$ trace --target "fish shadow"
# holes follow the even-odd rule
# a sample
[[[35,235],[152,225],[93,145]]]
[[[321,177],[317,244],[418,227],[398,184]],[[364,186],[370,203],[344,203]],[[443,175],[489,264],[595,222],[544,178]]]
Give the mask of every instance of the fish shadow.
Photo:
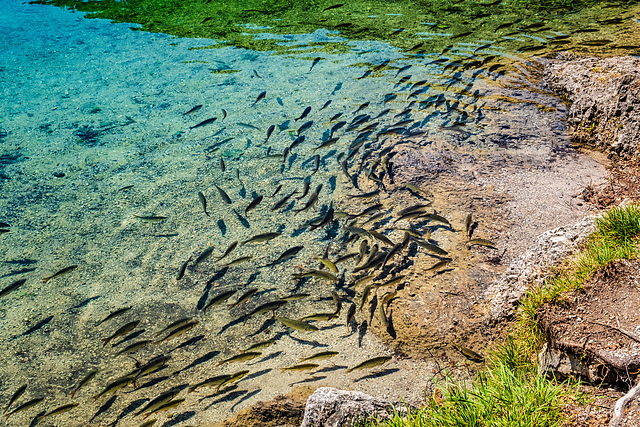
[[[327,376],[321,376],[317,377],[312,377],[299,381],[292,383],[289,386],[291,387],[295,385],[301,384],[314,382],[322,380],[327,378]]]
[[[161,427],[171,427],[179,424],[192,418],[196,415],[196,411],[191,411],[176,415],[170,420],[164,423]]]
[[[258,389],[244,395],[244,397],[234,404],[230,409],[232,413],[235,411],[235,407],[245,401],[254,396],[262,391],[262,389]]]
[[[368,327],[368,323],[365,319],[360,325],[358,329],[358,347],[361,348],[362,346],[362,341],[364,337],[366,334]]]
[[[323,368],[319,370],[317,370],[313,373],[320,373],[331,372],[336,371],[342,369],[347,369],[348,367],[349,366],[339,365],[333,365],[335,366],[331,366]]]
[[[364,380],[378,378],[393,374],[394,373],[398,372],[401,370],[398,368],[389,368],[391,369],[387,369],[364,376],[354,381],[354,382],[358,382]]]

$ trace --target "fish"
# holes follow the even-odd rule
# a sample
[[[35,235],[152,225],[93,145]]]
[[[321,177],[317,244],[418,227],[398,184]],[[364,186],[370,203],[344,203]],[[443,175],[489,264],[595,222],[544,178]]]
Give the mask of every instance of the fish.
[[[220,366],[225,363],[244,362],[249,361],[253,359],[262,355],[262,353],[260,352],[245,352],[238,354],[219,362],[216,366]]]
[[[370,105],[370,103],[369,102],[365,102],[359,106],[357,110],[356,110],[351,114],[356,114]]]
[[[282,199],[276,203],[270,208],[272,212],[279,209],[286,204],[289,199],[295,194],[297,193],[297,190],[294,190],[293,192],[286,196]]]
[[[189,110],[181,115],[185,116],[183,115],[188,115],[197,111],[202,108],[202,106],[204,105],[200,104],[193,107]]]
[[[318,329],[317,327],[305,321],[292,319],[279,316],[275,316],[276,320],[280,321],[284,325],[292,329],[309,332],[312,331],[317,331]]]
[[[281,189],[282,189],[283,185],[281,184],[280,184],[273,193],[270,197],[271,198],[272,198],[277,194],[278,194]]]
[[[158,408],[165,403],[174,399],[180,392],[180,388],[174,388],[169,390],[162,393],[152,400],[143,408],[134,415],[138,416],[146,412],[154,412]]]
[[[192,392],[196,390],[201,387],[219,386],[231,377],[231,375],[226,374],[224,375],[220,375],[213,377],[207,379],[201,382],[189,387],[188,392]]]
[[[216,184],[214,184],[218,191],[220,195],[224,202],[228,204],[232,204],[232,202],[230,198],[226,192]]]
[[[132,308],[130,305],[129,307],[125,307],[117,310],[109,314],[109,315],[95,325],[97,326],[105,322],[122,314],[126,312]]]
[[[376,286],[378,288],[382,287],[395,285],[404,282],[405,280],[406,275],[401,275],[393,278],[381,284]]]
[[[201,322],[194,320],[172,330],[163,338],[155,342],[159,344],[170,339],[181,335],[185,333],[193,328]]]
[[[320,261],[323,265],[327,267],[328,269],[337,274],[338,272],[338,270],[336,266],[333,262],[328,259],[322,257],[316,256],[315,258]]]
[[[247,348],[247,349],[243,350],[243,352],[250,352],[256,350],[261,350],[269,347],[274,344],[275,344],[276,341],[272,339],[273,340],[266,340],[255,344]]]
[[[314,169],[311,175],[313,175],[318,171],[320,164],[320,156],[316,154],[313,159],[314,165]]]
[[[133,321],[124,325],[114,332],[110,337],[104,338],[102,339],[103,343],[103,347],[107,345],[111,340],[115,338],[126,334],[136,328],[140,322],[138,321]]]
[[[207,119],[195,125],[190,127],[190,129],[194,129],[200,127],[210,124],[216,121],[217,119],[217,117],[213,117],[208,119]]]
[[[21,286],[26,282],[26,279],[20,279],[5,287],[4,289],[0,290],[0,297],[1,297],[17,289]]]
[[[13,414],[17,413],[30,408],[36,405],[45,399],[43,398],[36,398],[31,400],[24,403],[5,415],[6,419],[7,418]]]
[[[371,70],[366,70],[363,75],[355,79],[356,80],[364,79],[365,78],[372,74],[374,72]]]
[[[311,72],[312,70],[323,58],[319,57],[316,57],[313,61],[308,72]],[[310,108],[309,106],[308,108]]]
[[[298,134],[300,134],[305,131],[309,129],[314,123],[313,121],[309,121],[300,126],[300,127],[297,131]]]
[[[338,113],[331,117],[329,121],[332,122],[336,120],[344,114],[341,112],[339,113]]]
[[[466,242],[466,245],[470,247],[471,246],[475,245],[484,246],[491,248],[496,249],[495,244],[487,239],[475,238]]]
[[[221,158],[220,161],[220,168],[222,172],[225,172],[226,170],[226,166],[224,161],[225,160]]]
[[[409,64],[399,68],[395,76],[396,77],[401,73],[408,70],[408,69],[412,67],[412,64]]]
[[[266,91],[262,91],[257,97],[253,104],[251,105],[252,107],[256,105],[258,102],[266,97]]]
[[[154,334],[155,337],[159,336],[168,331],[181,326],[193,320],[193,317],[185,317],[173,322],[160,331]]]
[[[445,258],[443,259],[442,259],[430,267],[425,271],[428,271],[437,270],[449,264],[452,260],[452,258]]]
[[[152,340],[143,340],[131,344],[125,348],[117,352],[116,355],[118,355],[130,353],[134,353],[140,350],[153,342]]]
[[[145,364],[136,369],[126,376],[132,376],[134,380],[138,378],[152,373],[156,371],[162,367],[166,365],[171,356],[166,356],[163,355],[154,357]]]
[[[182,265],[179,270],[176,276],[177,281],[178,280],[180,280],[183,278],[186,271],[186,269],[193,256],[190,256]]]
[[[3,412],[4,413],[6,413],[13,403],[22,396],[26,390],[27,386],[27,384],[25,384],[17,389],[12,396],[8,404]]]
[[[316,368],[320,366],[317,364],[309,363],[305,363],[307,364],[299,364],[292,366],[284,368],[281,368],[281,372],[290,371],[303,371],[315,369]]]
[[[155,223],[161,222],[167,219],[167,217],[166,216],[162,216],[152,215],[147,216],[133,215],[137,218],[144,222],[148,222]]]
[[[223,303],[227,300],[233,295],[237,292],[237,289],[233,289],[231,290],[225,291],[219,294],[212,298],[210,302],[203,307],[202,311],[205,312],[206,310],[212,306],[218,305]]]
[[[247,207],[245,210],[245,217],[246,217],[248,212],[253,209],[257,207],[261,202],[263,200],[263,196],[261,195],[252,200],[252,201]]]
[[[178,406],[186,400],[187,399],[175,399],[177,400],[172,400],[167,402],[160,406],[154,411],[152,412],[159,412],[165,410],[165,411],[169,409],[174,408]]]
[[[273,125],[270,125],[267,131],[267,133],[265,141],[264,140],[263,144],[267,142],[275,129],[275,125],[271,124]]]
[[[380,189],[377,189],[370,192],[365,193],[356,195],[349,195],[350,198],[361,199],[365,199],[363,200],[369,199],[374,197],[380,193]]]
[[[314,152],[319,149],[328,147],[338,142],[339,138],[340,137],[332,137],[323,142],[322,144],[314,148]]]
[[[344,3],[340,3],[342,4],[336,4],[325,8],[320,12],[325,12],[329,10],[336,9],[344,6]]]
[[[198,197],[202,206],[204,212],[206,216],[210,216],[209,215],[207,211],[207,202],[204,194],[200,191],[198,193]]]
[[[379,306],[379,315],[381,324],[386,330],[389,326],[389,322],[384,310],[384,307],[381,303]]]
[[[389,302],[397,296],[397,291],[395,291],[385,295],[382,299],[380,304],[383,306]]]
[[[305,108],[302,114],[298,117],[293,120],[296,121],[300,120],[304,118],[310,113],[311,109],[311,107],[309,106]]]
[[[50,276],[42,278],[42,281],[45,283],[54,278],[56,278],[69,273],[74,270],[79,266],[77,265],[73,265],[66,267]]]
[[[338,313],[336,312],[331,312],[329,313],[318,313],[309,315],[302,318],[301,320],[326,321],[327,321],[335,319],[339,317]]]
[[[221,120],[224,120],[227,116],[227,111],[225,109],[221,109],[221,110],[223,114],[223,116]]]
[[[367,285],[363,290],[363,292],[360,299],[360,309],[361,311],[364,306],[364,304],[365,304],[370,293],[372,287],[371,285]]]
[[[210,246],[205,249],[202,252],[196,259],[194,262],[193,266],[194,268],[199,264],[208,258],[212,253],[214,249],[214,246]]]
[[[249,317],[255,314],[262,314],[271,311],[273,312],[287,303],[287,301],[280,300],[276,300],[276,301],[269,302],[261,305],[256,308],[251,312],[249,313],[247,317]]]
[[[402,216],[408,213],[419,212],[417,211],[423,212],[424,210],[425,209],[431,205],[431,203],[426,203],[428,204],[421,204],[413,205],[409,207],[403,209],[398,212],[398,215]]]
[[[231,307],[235,308],[244,303],[248,301],[258,290],[258,288],[251,288],[241,295],[236,302]]]
[[[450,222],[445,218],[437,214],[433,213],[434,214],[424,214],[423,217],[430,220],[440,222],[445,224],[449,226],[451,226]]]
[[[334,264],[338,264],[342,262],[344,262],[352,258],[354,258],[358,257],[358,254],[356,253],[348,253],[344,255],[337,258]]]
[[[70,403],[72,404],[68,404],[60,406],[46,413],[40,417],[40,419],[44,419],[54,415],[57,415],[71,410],[80,404],[78,403]]]
[[[267,265],[269,266],[273,266],[284,260],[290,259],[291,258],[298,254],[303,248],[304,250],[304,246],[296,246],[287,250],[280,255],[273,263]]]
[[[356,280],[355,285],[356,286],[358,286],[368,282],[372,280],[375,276],[374,274],[370,274],[370,275],[365,276]]]
[[[422,189],[410,183],[406,183],[405,186],[407,189],[413,192],[418,193],[422,193],[428,197],[432,196],[429,193]]]
[[[434,244],[431,244],[420,239],[414,239],[416,238],[412,239],[420,246],[436,254],[441,255],[448,255],[448,252]]]
[[[371,368],[382,365],[392,359],[392,356],[382,356],[380,357],[372,358],[354,367],[347,370],[346,372],[349,373],[355,370]]]
[[[319,270],[310,270],[305,272],[293,274],[294,278],[298,279],[306,277],[314,277],[323,279],[331,281],[339,281],[338,277],[328,272]]]
[[[231,261],[229,263],[225,264],[225,267],[235,266],[250,260],[253,259],[253,256],[244,256]]]
[[[114,393],[118,390],[130,384],[136,380],[136,375],[130,374],[119,378],[110,383],[98,394],[93,397],[94,401],[103,396],[110,393]]]
[[[329,100],[318,110],[321,111],[327,107],[332,103],[332,100]]]
[[[227,256],[237,247],[238,243],[238,241],[233,241],[235,242],[231,243],[223,254],[223,255],[217,258],[216,261],[219,261],[223,259]]]
[[[390,246],[394,246],[394,244],[392,241],[382,234],[374,230],[368,230],[368,233],[378,240]]]
[[[99,372],[98,369],[92,369],[80,381],[71,391],[71,393],[69,393],[69,397],[73,399],[78,391],[79,390],[95,377],[98,372]]]
[[[223,386],[238,381],[248,374],[250,372],[247,370],[243,370],[245,371],[240,371],[230,375],[227,379],[220,384],[216,390],[217,393]]]
[[[347,328],[349,328],[351,323],[355,318],[356,306],[355,304],[351,304],[348,310],[346,318],[346,324]]]
[[[454,344],[453,346],[468,359],[475,362],[480,363],[484,362],[484,357],[477,353],[463,346]]]
[[[318,202],[318,194],[319,193],[315,192],[310,195],[308,200],[304,207],[301,208],[293,211],[296,213],[296,214],[307,210],[313,206]]]

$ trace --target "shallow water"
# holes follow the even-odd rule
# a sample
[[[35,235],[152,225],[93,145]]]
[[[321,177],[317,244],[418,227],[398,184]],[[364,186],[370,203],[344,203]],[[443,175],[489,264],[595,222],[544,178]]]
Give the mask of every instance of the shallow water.
[[[545,163],[549,153],[561,152],[570,144],[561,121],[565,110],[561,101],[535,86],[539,62],[485,40],[460,43],[447,52],[410,55],[385,42],[342,39],[343,53],[305,53],[308,45],[336,42],[340,35],[320,29],[310,34],[279,36],[288,47],[300,46],[300,54],[276,55],[229,46],[202,50],[218,42],[130,30],[131,25],[84,19],[80,13],[5,0],[0,21],[1,47],[0,221],[10,225],[1,236],[0,290],[23,278],[26,284],[0,298],[0,333],[5,338],[0,373],[1,395],[7,400],[24,383],[29,387],[17,404],[40,396],[45,402],[10,417],[7,425],[29,425],[34,416],[73,401],[81,404],[68,413],[41,420],[37,425],[139,425],[143,416],[134,416],[150,398],[179,385],[186,400],[169,415],[160,413],[156,425],[198,425],[223,419],[251,404],[290,391],[292,384],[328,384],[419,401],[430,381],[431,363],[395,358],[379,369],[345,373],[345,369],[373,357],[392,354],[366,326],[380,321],[376,306],[356,312],[358,326],[345,324],[348,306],[359,301],[363,286],[355,288],[354,259],[339,265],[338,281],[292,278],[293,274],[320,267],[315,257],[327,253],[332,261],[349,252],[357,252],[361,241],[350,242],[344,217],[311,231],[308,222],[330,210],[355,214],[378,202],[384,215],[365,225],[400,243],[409,222],[392,223],[400,208],[434,199],[430,209],[451,219],[451,227],[423,220],[416,229],[431,231],[432,242],[448,250],[460,237],[464,216],[451,217],[446,199],[406,191],[406,181],[420,187],[424,177],[399,182],[394,176],[413,176],[409,149],[436,154],[445,162],[473,160],[482,169],[507,159],[526,165]],[[266,314],[247,316],[258,305],[299,292],[311,296],[285,304],[276,314],[296,319],[313,313],[334,311],[333,290],[344,303],[337,320],[316,322],[319,332],[292,332]],[[107,384],[161,353],[172,356],[164,369],[138,380],[137,385],[94,400]],[[438,261],[413,243],[383,269],[375,270],[377,283],[411,272],[413,262]],[[115,353],[139,340],[157,340],[156,331],[185,316],[200,322],[185,334],[148,346],[129,357]],[[217,394],[209,387],[187,394],[185,385],[246,369],[250,374]],[[274,338],[277,342],[252,361],[217,366],[219,362],[260,341]],[[340,352],[311,372],[280,372],[305,357],[326,349]],[[266,243],[240,245],[223,259],[217,260],[232,244],[269,231],[282,234]],[[140,321],[134,330],[103,347],[102,340],[130,321]],[[310,181],[309,195],[321,184],[317,205],[298,213],[310,197],[300,197],[306,179]],[[100,371],[72,400],[67,393],[94,367]],[[224,303],[202,311],[209,300],[229,289],[238,291]],[[347,122],[336,133],[337,143],[318,149],[339,121]],[[279,255],[296,245],[304,247],[294,257],[274,264]],[[232,307],[240,295],[253,287],[258,291],[247,303]],[[98,325],[110,312],[129,306],[127,313]],[[41,280],[73,264],[77,269],[45,282]],[[298,191],[280,210],[270,208],[293,190]],[[363,202],[351,196],[376,190],[381,193]],[[306,139],[293,147],[283,161],[281,155],[301,134]],[[353,182],[345,176],[339,163],[349,155],[347,166]],[[254,210],[244,211],[257,196],[265,197]],[[193,266],[206,248],[213,248],[211,256]],[[161,216],[167,218],[149,223],[139,216]],[[348,129],[356,116],[365,114],[368,118]],[[376,301],[395,289],[379,288]],[[176,278],[181,266],[190,259],[183,278]],[[216,185],[227,193],[232,204],[225,203]],[[224,265],[245,256],[252,258],[237,265]],[[374,123],[379,124],[366,135],[361,130]],[[199,198],[199,191],[206,197],[206,214]],[[402,151],[402,163],[394,164],[394,156]],[[195,126],[215,116],[213,123]]]

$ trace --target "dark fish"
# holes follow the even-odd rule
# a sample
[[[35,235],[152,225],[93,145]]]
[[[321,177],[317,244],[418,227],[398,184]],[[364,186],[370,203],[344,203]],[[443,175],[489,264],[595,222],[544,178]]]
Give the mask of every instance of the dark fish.
[[[281,189],[283,185],[282,184],[278,186],[270,198],[273,198]]]
[[[237,247],[238,243],[238,241],[234,241],[227,249],[222,256],[221,256],[216,260],[218,261],[224,258],[228,255]]]
[[[453,346],[468,359],[475,362],[480,363],[482,363],[484,360],[483,356],[463,346],[454,344]]]
[[[247,315],[247,317],[249,317],[253,315],[266,313],[270,311],[272,311],[273,312],[287,303],[287,301],[279,300],[277,300],[260,305]]]
[[[238,265],[242,263],[250,260],[253,259],[253,256],[244,256],[231,261],[229,263],[225,264],[225,267],[228,267]]]
[[[245,245],[246,244],[262,242],[271,240],[281,235],[281,233],[273,232],[269,233],[265,233],[258,235],[254,236],[247,240],[242,242],[241,245]]]
[[[139,321],[133,321],[128,323],[121,327],[116,331],[109,337],[105,338],[102,339],[103,343],[103,347],[107,345],[112,339],[126,334],[136,328],[139,323]]]
[[[427,269],[426,271],[437,270],[445,266],[451,262],[453,260],[450,258],[444,258],[439,261]]]
[[[302,194],[301,196],[296,198],[296,200],[299,200],[305,197],[307,194],[309,190],[310,186],[310,180],[305,180],[303,184],[303,189]]]
[[[137,218],[144,222],[150,222],[154,223],[161,222],[167,219],[167,217],[166,216],[162,216],[152,215],[147,216],[133,215]]]
[[[207,203],[206,199],[204,195],[200,190],[198,193],[198,197],[201,203],[203,210],[207,217],[209,215],[206,208],[207,208]]]
[[[369,106],[370,103],[368,102],[364,102],[366,103],[361,104],[356,111],[353,112],[353,114],[356,114],[362,110]]]
[[[16,390],[9,402],[7,406],[3,412],[6,413],[13,403],[19,398],[20,398],[25,391],[27,387],[27,385],[25,384]]]
[[[132,308],[130,305],[129,307],[125,307],[117,310],[113,312],[99,322],[98,322],[96,326],[97,326],[126,312]]]
[[[163,338],[155,342],[159,344],[164,341],[168,341],[170,339],[181,335],[185,333],[193,328],[201,322],[194,320],[172,330]]]
[[[170,401],[180,393],[180,388],[174,388],[162,393],[158,396],[149,402],[145,406],[145,407],[136,413],[135,416],[138,416],[146,412],[155,412],[160,406],[169,401]]]
[[[330,131],[330,135],[333,135],[333,133],[346,125],[346,121],[341,121],[332,126],[332,127]]]
[[[367,77],[372,74],[373,71],[371,70],[366,70],[364,74],[361,76],[355,79],[358,80],[363,79]]]
[[[15,409],[7,414],[6,413],[6,418],[13,414],[30,408],[36,405],[45,399],[43,398],[37,398],[29,401],[19,406]]]
[[[227,116],[227,111],[225,109],[221,109],[221,110],[223,114],[223,116],[221,120],[224,120]]]
[[[236,302],[231,306],[234,308],[248,301],[258,290],[258,288],[253,288],[248,290],[240,296]]]
[[[166,332],[181,326],[193,320],[193,317],[185,317],[173,322],[160,331],[154,334],[156,337],[161,335]]]
[[[310,195],[308,200],[304,207],[301,208],[293,211],[296,213],[299,213],[308,210],[318,202],[318,193],[316,192]]]
[[[341,112],[339,113],[338,113],[331,117],[329,121],[331,121],[331,122],[336,120],[344,114]]]
[[[222,172],[225,172],[226,170],[226,166],[224,161],[221,157],[220,162],[220,168]]]
[[[387,362],[392,359],[392,356],[384,356],[380,357],[377,357],[366,361],[354,367],[347,370],[346,372],[349,373],[355,370],[370,368],[378,366],[383,364]]]
[[[355,317],[356,310],[356,306],[355,304],[351,304],[348,310],[346,318],[346,326],[349,328],[352,321],[354,321]]]
[[[293,195],[297,193],[297,190],[294,190],[293,192],[286,196],[282,199],[276,203],[271,207],[271,210],[274,211],[280,209]],[[308,190],[308,185],[307,188]]]
[[[73,266],[66,267],[50,276],[46,277],[45,277],[41,280],[45,283],[52,279],[63,275],[68,273],[72,271],[78,267],[78,265],[71,265]]]
[[[192,129],[207,125],[208,124],[210,124],[217,120],[217,117],[213,117],[208,119],[207,119],[195,125],[190,127],[190,129]]]
[[[184,276],[188,263],[191,261],[192,257],[191,255],[182,265],[178,272],[178,273],[176,277],[177,280],[181,280]]]
[[[300,120],[304,118],[310,113],[311,109],[311,107],[309,106],[305,108],[303,112],[299,117],[294,119],[294,121],[296,121]]]
[[[470,247],[471,246],[476,245],[488,247],[494,249],[496,249],[495,244],[487,239],[475,238],[466,242],[466,245]]]
[[[332,100],[329,100],[318,110],[321,111],[327,107],[332,103]]]
[[[210,308],[211,306],[218,305],[223,303],[227,300],[233,295],[237,292],[237,289],[232,289],[234,290],[229,290],[221,293],[212,298],[211,301],[201,310],[204,312]]]
[[[75,395],[80,388],[81,388],[94,378],[95,376],[99,371],[98,369],[92,369],[83,378],[70,393],[69,396],[73,399]]]
[[[26,279],[21,279],[16,281],[0,291],[0,297],[1,297],[15,290],[21,286],[26,282]]]
[[[258,95],[256,99],[252,105],[252,107],[256,105],[260,100],[264,99],[266,95],[266,91],[263,91]]]
[[[370,192],[357,195],[348,196],[352,198],[363,199],[368,199],[373,197],[379,194],[381,190],[377,189]]]
[[[125,354],[134,353],[138,351],[147,346],[153,342],[152,340],[144,340],[133,343],[121,350],[116,353],[118,355]]]
[[[309,121],[300,126],[300,127],[297,132],[299,134],[307,130],[312,126],[314,122],[313,121]]]
[[[401,73],[408,70],[408,69],[412,67],[412,64],[410,64],[402,67],[397,70],[396,77]]]
[[[248,212],[258,206],[258,204],[260,204],[263,199],[263,196],[261,195],[252,200],[252,201],[247,207],[245,210],[245,217],[246,217]]]
[[[30,328],[25,332],[19,335],[12,337],[11,341],[21,337],[26,336],[40,329],[45,326],[52,320],[54,316],[49,316]]]
[[[333,137],[331,138],[330,138],[324,142],[319,146],[314,148],[314,152],[319,149],[328,147],[338,142],[339,138],[340,137]]]
[[[267,131],[267,135],[265,141],[264,140],[263,144],[267,142],[272,134],[275,128],[275,125],[271,124],[273,125],[270,125]]]
[[[182,114],[183,116],[186,115],[193,113],[199,110],[204,105],[200,104],[195,106],[186,112]]]
[[[244,127],[255,130],[260,130],[260,128],[253,125],[241,122],[237,122],[237,124],[243,127]]]
[[[232,202],[230,198],[226,192],[216,184],[214,184],[218,191],[220,195],[224,202],[228,204],[232,204]]]
[[[339,8],[345,5],[343,4],[334,4],[336,5],[329,6],[322,10],[321,12],[324,12],[330,10]]]
[[[314,59],[311,66],[309,70],[310,73],[314,67],[317,65],[320,60],[322,60],[322,58],[318,57]]]
[[[320,163],[320,157],[319,155],[315,155],[313,159],[314,163],[314,169],[311,175],[313,175],[318,171]]]
[[[212,253],[215,247],[211,246],[205,249],[196,259],[193,265],[194,268],[199,264],[208,258]]]
[[[269,266],[273,266],[284,260],[290,259],[291,258],[298,254],[303,248],[304,250],[304,246],[296,246],[287,250],[280,255],[277,260],[268,265]]]

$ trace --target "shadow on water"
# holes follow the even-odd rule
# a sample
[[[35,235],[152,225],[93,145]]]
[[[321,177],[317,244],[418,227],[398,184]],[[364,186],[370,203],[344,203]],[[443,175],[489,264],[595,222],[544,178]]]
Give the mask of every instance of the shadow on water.
[[[368,380],[378,378],[380,378],[400,371],[400,369],[396,368],[389,368],[391,369],[387,369],[377,372],[375,372],[357,379],[353,382],[359,382],[364,380]]]

